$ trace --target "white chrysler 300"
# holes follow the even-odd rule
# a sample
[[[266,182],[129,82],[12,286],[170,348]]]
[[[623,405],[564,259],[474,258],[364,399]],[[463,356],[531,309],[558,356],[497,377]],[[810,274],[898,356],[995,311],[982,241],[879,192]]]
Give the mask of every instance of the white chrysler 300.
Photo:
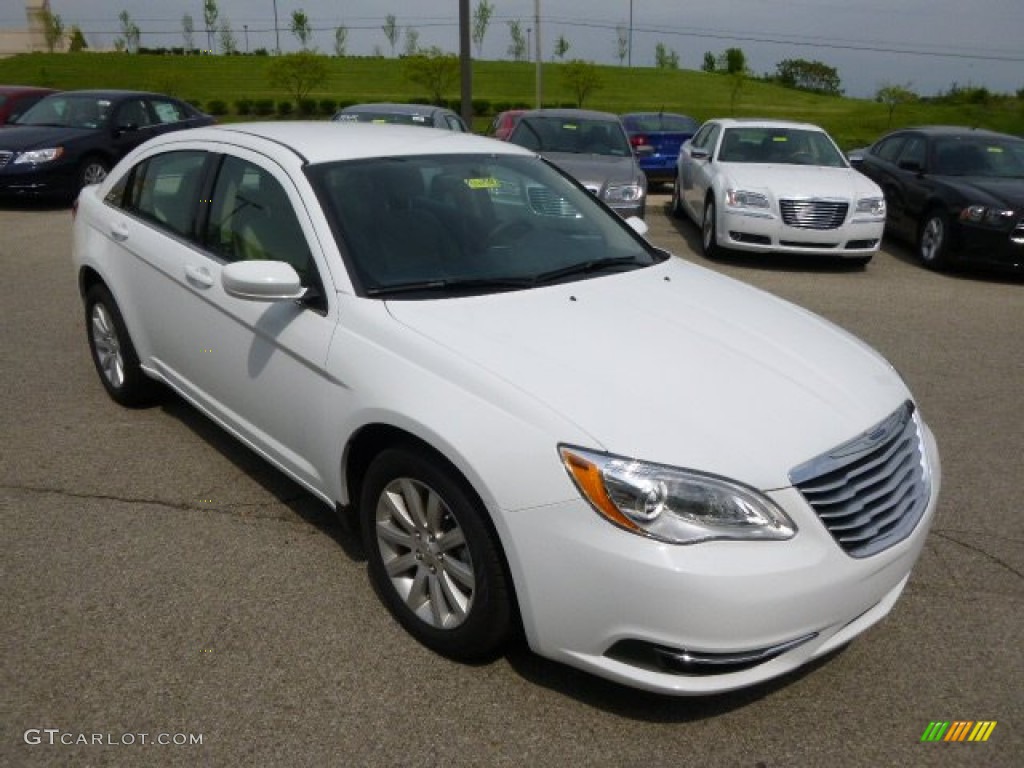
[[[124,159],[101,185],[85,188],[77,203],[72,249],[92,356],[104,388],[119,403],[138,406],[165,384],[325,502],[360,518],[371,577],[388,609],[419,642],[456,659],[492,658],[519,625],[535,652],[633,686],[676,695],[725,691],[779,676],[847,642],[889,613],[908,579],[934,518],[940,469],[933,439],[900,375],[872,349],[816,315],[655,249],[643,237],[643,222],[624,221],[546,161],[517,146],[450,132],[392,126],[291,122],[196,129],[153,139]]]
[[[855,264],[867,264],[880,247],[887,210],[882,190],[870,179],[853,169],[828,134],[816,125],[773,120],[717,119],[706,122],[680,149],[671,207],[674,216],[688,215],[701,229],[704,255],[712,259],[730,250],[762,253],[773,252],[838,257]]]

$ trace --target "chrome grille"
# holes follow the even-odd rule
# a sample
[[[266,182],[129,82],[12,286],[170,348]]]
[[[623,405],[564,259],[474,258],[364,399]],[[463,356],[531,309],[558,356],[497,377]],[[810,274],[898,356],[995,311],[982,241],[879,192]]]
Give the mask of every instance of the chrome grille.
[[[1011,241],[1016,244],[1024,244],[1024,219],[1020,220],[1011,233]],[[1,161],[0,165],[2,165]]]
[[[862,558],[876,554],[904,539],[915,527],[926,509],[930,494],[930,474],[927,467],[919,424],[914,415],[914,405],[908,401],[882,422],[859,436],[792,470],[789,477],[842,549],[852,557]]]
[[[9,151],[0,151],[0,168],[1,168],[7,165],[13,156],[13,152]]]
[[[806,229],[835,229],[842,225],[846,218],[849,206],[849,202],[807,199],[781,199],[779,203],[783,221],[789,226]]]

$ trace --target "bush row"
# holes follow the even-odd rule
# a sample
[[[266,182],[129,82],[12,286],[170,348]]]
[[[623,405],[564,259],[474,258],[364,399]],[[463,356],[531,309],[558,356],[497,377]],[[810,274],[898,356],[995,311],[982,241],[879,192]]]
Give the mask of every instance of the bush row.
[[[229,105],[227,101],[220,99],[211,100],[204,103],[189,99],[191,104],[215,116],[234,114],[241,116],[289,116],[296,115],[304,117],[321,116],[331,116],[338,110],[359,102],[353,100],[317,99],[302,99],[297,103],[291,100],[256,99],[240,98]],[[498,101],[492,102],[486,99],[473,99],[472,104],[473,114],[479,117],[491,116],[504,111],[515,109],[530,109],[534,105],[520,101]],[[461,113],[461,99],[445,100],[441,105]],[[571,109],[577,105],[571,102],[556,103],[552,102],[542,105],[548,108],[558,107]],[[413,98],[408,103],[425,104],[431,103],[429,99]]]

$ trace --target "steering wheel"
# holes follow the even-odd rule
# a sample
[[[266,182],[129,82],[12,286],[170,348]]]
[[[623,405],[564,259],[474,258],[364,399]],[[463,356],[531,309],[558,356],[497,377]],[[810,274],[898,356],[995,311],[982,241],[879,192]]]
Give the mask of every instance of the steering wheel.
[[[793,153],[790,157],[791,162],[795,164],[813,164],[814,160],[813,156],[809,151],[804,150]]]

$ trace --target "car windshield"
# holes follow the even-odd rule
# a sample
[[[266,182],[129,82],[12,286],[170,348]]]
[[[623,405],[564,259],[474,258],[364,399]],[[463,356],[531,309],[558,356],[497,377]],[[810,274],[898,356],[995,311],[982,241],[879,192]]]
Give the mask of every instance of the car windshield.
[[[583,154],[593,154],[624,157],[631,155],[631,149],[620,123],[609,119],[546,116],[521,117],[509,138],[510,142],[538,152],[553,152]]]
[[[934,172],[943,175],[992,177],[1001,178],[1024,178],[1024,141],[1008,139],[983,137],[950,137],[936,140],[934,150]]]
[[[662,258],[620,219],[544,161],[535,157],[492,155],[446,155],[349,161],[310,166],[308,173],[354,274],[366,295],[412,299],[524,289],[648,266]]]
[[[623,118],[623,122],[628,131],[641,132],[673,132],[694,134],[699,126],[694,119],[684,115],[659,113],[628,115]]]
[[[356,112],[343,112],[334,119],[339,122],[357,122],[390,124],[411,125],[429,127],[433,127],[433,121],[429,115],[418,113],[406,113],[379,111],[360,111]]]
[[[52,126],[92,129],[98,128],[106,124],[111,112],[111,100],[101,97],[77,95],[55,95],[44,98],[18,117],[15,122],[19,125]]]
[[[720,162],[805,165],[841,168],[848,167],[847,161],[825,132],[819,130],[775,127],[744,126],[725,129],[717,157]]]

